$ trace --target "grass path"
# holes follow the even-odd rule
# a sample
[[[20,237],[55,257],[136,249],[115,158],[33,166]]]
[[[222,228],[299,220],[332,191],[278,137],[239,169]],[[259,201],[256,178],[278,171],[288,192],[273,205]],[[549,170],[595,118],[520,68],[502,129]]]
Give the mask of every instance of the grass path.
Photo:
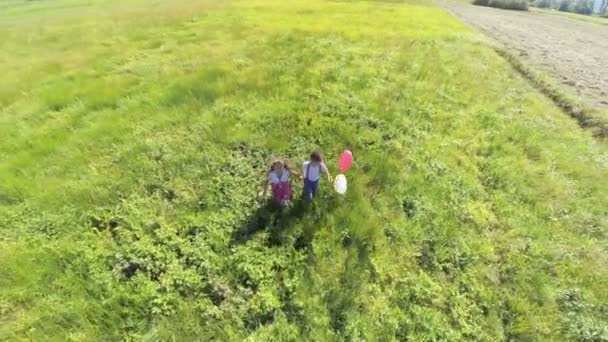
[[[250,1],[224,3],[181,0],[143,5],[139,2],[57,0],[53,2],[9,2],[0,15],[0,74],[0,180],[0,339],[17,340],[271,340],[394,340],[565,340],[607,335],[608,278],[606,238],[608,222],[607,146],[591,136],[534,89],[473,32],[442,9],[414,2]],[[301,162],[312,148],[322,148],[336,174],[335,158],[345,147],[354,151],[355,165],[348,175],[350,192],[343,197],[332,194],[325,183],[316,203],[282,213],[272,212],[254,200],[271,156],[283,156]]]

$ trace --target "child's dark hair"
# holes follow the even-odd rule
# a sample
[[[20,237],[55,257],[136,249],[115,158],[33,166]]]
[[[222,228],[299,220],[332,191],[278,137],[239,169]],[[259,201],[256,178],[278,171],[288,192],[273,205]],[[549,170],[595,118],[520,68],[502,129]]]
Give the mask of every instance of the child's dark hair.
[[[323,157],[320,151],[316,150],[310,154],[310,157],[311,161],[317,162],[321,162],[323,161]]]

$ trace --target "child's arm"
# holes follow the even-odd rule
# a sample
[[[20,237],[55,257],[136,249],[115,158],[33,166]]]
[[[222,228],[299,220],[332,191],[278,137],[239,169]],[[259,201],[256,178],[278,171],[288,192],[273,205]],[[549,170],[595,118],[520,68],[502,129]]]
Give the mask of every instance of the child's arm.
[[[301,181],[304,179],[302,175],[298,172],[294,170],[295,171],[291,171],[292,174]]]
[[[332,179],[331,175],[328,169],[325,164],[326,163],[323,163],[321,164],[323,172],[327,175],[328,182],[331,183]]]

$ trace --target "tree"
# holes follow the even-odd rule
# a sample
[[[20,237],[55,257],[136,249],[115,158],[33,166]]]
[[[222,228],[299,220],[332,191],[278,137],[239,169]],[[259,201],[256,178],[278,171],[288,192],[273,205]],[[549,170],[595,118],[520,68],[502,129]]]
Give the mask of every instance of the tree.
[[[537,0],[534,4],[535,7],[544,8],[549,8],[553,5],[552,4],[551,0]]]
[[[608,0],[603,0],[603,1],[600,7],[599,13],[604,16],[608,16]]]
[[[579,14],[589,15],[593,13],[593,4],[591,0],[577,0],[574,6],[574,12],[575,12]]]

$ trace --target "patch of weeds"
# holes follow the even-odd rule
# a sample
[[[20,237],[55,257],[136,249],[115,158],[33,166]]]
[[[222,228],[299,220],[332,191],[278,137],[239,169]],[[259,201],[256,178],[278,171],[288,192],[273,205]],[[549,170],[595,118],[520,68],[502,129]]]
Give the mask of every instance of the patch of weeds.
[[[398,229],[392,226],[385,226],[383,230],[385,238],[392,244],[395,244],[401,241],[402,239],[400,232]]]
[[[565,290],[559,293],[556,300],[561,310],[566,311],[575,312],[579,312],[585,309],[585,304],[582,297],[580,289],[571,289]]]
[[[153,194],[158,194],[164,199],[168,201],[172,201],[176,199],[177,195],[174,190],[167,188],[162,185],[153,183],[145,184],[145,188],[148,193],[152,195]]]
[[[214,305],[218,306],[222,304],[227,298],[233,295],[232,289],[224,282],[217,280],[210,280],[205,287],[204,291]]]
[[[407,219],[411,219],[415,216],[418,206],[418,202],[414,199],[410,198],[406,198],[402,200],[401,205],[403,211]]]
[[[127,222],[123,219],[119,217],[107,216],[103,215],[97,216],[93,215],[89,217],[89,223],[91,227],[97,231],[101,232],[107,230],[111,233],[113,238],[117,238],[118,231],[121,226],[126,226]]]
[[[419,266],[427,272],[431,272],[435,270],[437,266],[437,261],[435,251],[436,242],[433,240],[426,240],[422,242],[420,252],[416,258]]]
[[[560,292],[555,299],[561,311],[565,313],[563,320],[563,328],[566,335],[573,340],[588,342],[603,342],[608,341],[608,322],[604,319],[598,319],[596,316],[605,312],[600,308],[596,308],[585,301],[579,288],[572,288]]]

